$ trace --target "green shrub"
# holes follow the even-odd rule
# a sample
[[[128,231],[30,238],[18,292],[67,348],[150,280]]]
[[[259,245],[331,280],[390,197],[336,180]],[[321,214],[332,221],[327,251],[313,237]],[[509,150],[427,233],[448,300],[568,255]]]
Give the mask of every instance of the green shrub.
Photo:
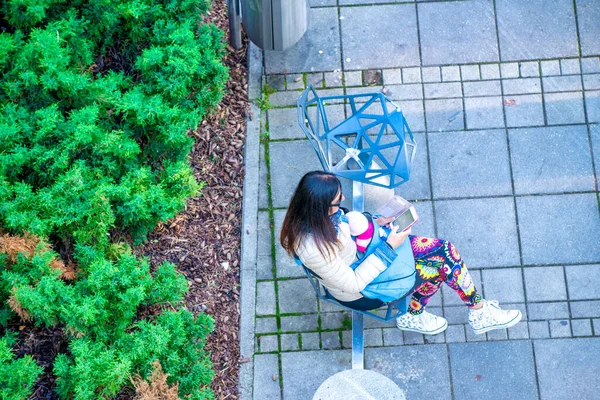
[[[15,341],[13,335],[7,335],[0,339],[0,399],[13,400],[19,400],[28,398],[38,377],[44,371],[41,367],[37,365],[31,356],[27,355],[19,359],[13,360],[14,356],[11,351],[11,347]]]

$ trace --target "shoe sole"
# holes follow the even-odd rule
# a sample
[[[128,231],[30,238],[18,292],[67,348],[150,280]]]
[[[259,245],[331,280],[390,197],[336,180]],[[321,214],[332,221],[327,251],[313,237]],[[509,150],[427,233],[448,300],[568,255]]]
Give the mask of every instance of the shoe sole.
[[[447,320],[445,324],[445,325],[435,330],[431,331],[424,331],[416,329],[410,328],[402,328],[396,325],[399,330],[405,331],[409,331],[419,333],[426,335],[435,335],[440,333],[446,330],[448,326]]]
[[[506,329],[515,325],[522,319],[522,314],[519,310],[519,312],[515,317],[514,319],[508,322],[503,324],[490,326],[483,328],[477,329],[473,329],[474,334],[482,334],[489,331],[497,329]]]

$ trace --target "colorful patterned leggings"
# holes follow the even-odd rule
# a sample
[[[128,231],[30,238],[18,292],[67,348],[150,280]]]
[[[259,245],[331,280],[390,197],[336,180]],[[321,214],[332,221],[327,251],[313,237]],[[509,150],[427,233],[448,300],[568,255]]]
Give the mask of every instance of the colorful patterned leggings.
[[[409,237],[414,257],[417,274],[417,279],[408,312],[412,314],[420,314],[431,298],[439,289],[443,281],[457,293],[467,306],[473,306],[480,302],[482,298],[475,288],[473,281],[467,269],[458,252],[452,243],[444,240],[410,235]]]

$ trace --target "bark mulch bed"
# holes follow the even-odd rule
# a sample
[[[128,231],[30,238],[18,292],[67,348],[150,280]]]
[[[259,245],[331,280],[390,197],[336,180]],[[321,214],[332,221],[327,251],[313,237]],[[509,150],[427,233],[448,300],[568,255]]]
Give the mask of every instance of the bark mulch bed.
[[[188,279],[191,287],[185,300],[187,308],[195,313],[205,312],[213,316],[216,330],[208,337],[207,349],[211,354],[215,375],[211,386],[217,399],[237,399],[239,364],[239,298],[242,203],[242,191],[244,172],[244,150],[246,118],[249,112],[247,93],[247,39],[243,38],[243,49],[235,50],[228,46],[224,62],[229,68],[230,76],[222,102],[201,124],[193,134],[195,143],[190,159],[197,180],[206,183],[199,197],[189,200],[184,211],[168,222],[159,224],[145,244],[135,249],[136,255],[148,257],[153,268],[165,260],[172,262]],[[31,323],[21,323],[15,320],[9,324],[11,329],[20,331],[16,348],[18,357],[28,353],[43,367],[45,372],[36,383],[32,399],[56,399],[55,378],[51,372],[56,354],[68,352],[67,339],[61,327],[36,327]],[[204,20],[214,23],[225,32],[225,41],[228,37],[227,0],[214,0],[212,9]],[[118,395],[117,399],[131,399],[134,395],[133,389],[126,388]],[[146,314],[152,310],[141,310],[141,314]]]

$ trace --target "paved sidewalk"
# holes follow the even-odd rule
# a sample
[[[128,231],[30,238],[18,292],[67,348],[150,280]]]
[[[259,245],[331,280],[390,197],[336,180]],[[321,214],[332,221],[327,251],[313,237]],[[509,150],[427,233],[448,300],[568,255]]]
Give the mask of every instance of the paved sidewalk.
[[[509,330],[473,336],[466,320],[468,314],[456,295],[445,287],[427,309],[448,319],[450,325],[445,333],[427,337],[397,330],[393,324],[366,319],[366,367],[386,375],[404,390],[408,399],[595,399],[600,391],[600,286],[595,281],[600,275],[600,214],[599,209],[600,153],[600,0],[462,0],[458,1],[312,0],[310,30],[298,44],[285,52],[252,52],[250,81],[254,98],[267,91],[270,108],[252,120],[254,145],[247,148],[246,156],[256,168],[245,194],[258,190],[258,196],[244,207],[244,259],[242,275],[242,356],[251,360],[242,366],[242,399],[311,399],[318,386],[333,373],[350,368],[350,316],[334,306],[318,302],[302,272],[278,245],[279,231],[292,190],[305,172],[321,168],[316,155],[297,124],[295,102],[307,83],[324,95],[375,92],[385,87],[388,95],[400,105],[415,136],[418,148],[410,182],[397,188],[395,192],[416,203],[421,219],[412,231],[416,234],[442,237],[455,243],[485,298],[499,300],[503,307],[521,309],[524,321]],[[342,120],[346,114],[345,104],[331,104]],[[345,190],[347,206],[351,204],[351,190]]]

